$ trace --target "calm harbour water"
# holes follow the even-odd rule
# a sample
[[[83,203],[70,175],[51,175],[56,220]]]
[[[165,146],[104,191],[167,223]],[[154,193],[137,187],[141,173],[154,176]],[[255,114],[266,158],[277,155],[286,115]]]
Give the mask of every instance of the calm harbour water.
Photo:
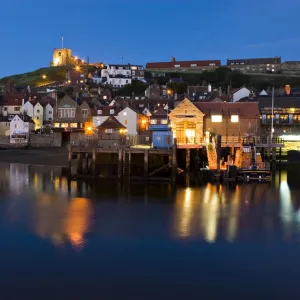
[[[147,188],[140,184],[121,186],[115,183],[99,182],[95,184],[69,182],[61,176],[61,169],[57,168],[10,164],[0,164],[0,299],[7,299],[201,299],[262,299],[270,296],[274,299],[299,299],[300,251],[300,184],[298,178],[289,178],[287,172],[278,173],[271,184],[245,184],[234,186],[208,184],[201,187],[180,187],[173,191],[168,184],[151,185]]]

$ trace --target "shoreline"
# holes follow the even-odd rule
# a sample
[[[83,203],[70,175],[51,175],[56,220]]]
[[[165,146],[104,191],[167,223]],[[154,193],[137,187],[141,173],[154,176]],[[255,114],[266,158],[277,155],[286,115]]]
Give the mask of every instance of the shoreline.
[[[30,148],[28,149],[11,149],[3,150],[5,149],[0,150],[0,163],[8,163],[23,164],[44,166],[59,167],[68,167],[68,152],[67,148],[58,148],[38,149]]]

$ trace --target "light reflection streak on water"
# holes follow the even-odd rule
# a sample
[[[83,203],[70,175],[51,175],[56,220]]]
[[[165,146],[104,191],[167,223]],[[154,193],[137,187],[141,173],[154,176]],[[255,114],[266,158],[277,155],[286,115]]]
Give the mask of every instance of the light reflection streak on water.
[[[227,223],[227,230],[226,235],[227,239],[229,242],[233,242],[235,240],[237,233],[238,222],[239,218],[240,200],[240,187],[238,186],[236,186],[235,194],[230,204],[230,211]]]
[[[280,197],[280,214],[281,220],[284,226],[283,227],[284,232],[286,237],[289,238],[289,237],[291,233],[293,217],[294,211],[292,201],[290,189],[286,178],[283,178],[281,182],[279,187]]]

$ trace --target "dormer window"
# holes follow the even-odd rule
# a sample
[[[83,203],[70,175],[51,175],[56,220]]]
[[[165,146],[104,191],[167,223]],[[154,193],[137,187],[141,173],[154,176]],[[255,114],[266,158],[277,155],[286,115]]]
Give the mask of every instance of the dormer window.
[[[222,115],[212,115],[211,117],[211,121],[214,123],[221,123],[222,121]]]
[[[238,123],[239,121],[239,115],[231,115],[231,122],[234,123]]]

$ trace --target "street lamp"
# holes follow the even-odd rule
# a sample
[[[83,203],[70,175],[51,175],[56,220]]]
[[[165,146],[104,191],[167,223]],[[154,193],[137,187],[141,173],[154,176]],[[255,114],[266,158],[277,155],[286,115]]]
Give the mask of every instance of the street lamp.
[[[80,67],[78,66],[76,66],[75,69],[76,71],[80,71]]]
[[[43,79],[46,79],[47,77],[44,73],[42,76]]]

